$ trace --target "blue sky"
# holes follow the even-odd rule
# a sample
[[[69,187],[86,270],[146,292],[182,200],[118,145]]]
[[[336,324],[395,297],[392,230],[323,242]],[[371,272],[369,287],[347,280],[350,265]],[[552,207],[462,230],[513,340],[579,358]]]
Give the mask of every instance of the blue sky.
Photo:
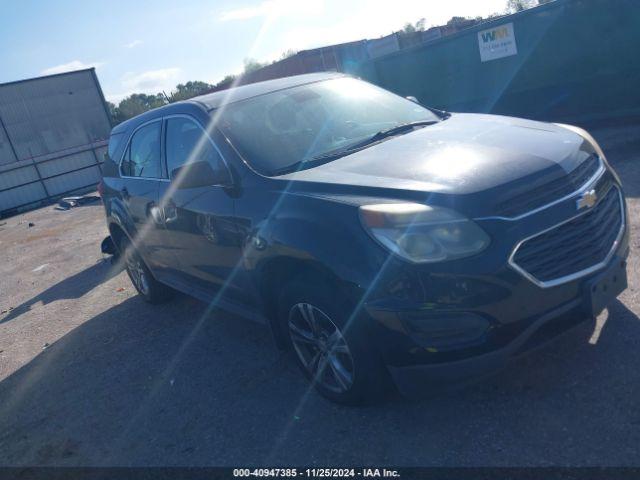
[[[506,0],[311,0],[175,1],[161,0],[149,1],[11,0],[0,0],[1,15],[0,20],[0,82],[95,66],[107,100],[116,101],[133,92],[155,93],[161,90],[169,91],[178,83],[190,80],[200,80],[215,83],[227,74],[241,71],[244,58],[250,57],[262,61],[273,60],[289,49],[297,50],[364,38],[376,38],[398,29],[406,22],[425,17],[427,26],[441,24],[453,16],[475,16],[504,11]]]

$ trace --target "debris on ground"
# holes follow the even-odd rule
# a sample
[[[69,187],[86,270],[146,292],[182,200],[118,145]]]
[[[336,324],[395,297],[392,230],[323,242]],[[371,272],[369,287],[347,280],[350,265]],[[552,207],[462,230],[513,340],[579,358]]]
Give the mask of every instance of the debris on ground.
[[[113,255],[117,253],[117,250],[111,236],[106,236],[101,243],[101,252],[104,254]]]
[[[48,343],[44,343],[43,348],[42,346],[42,350],[48,349],[47,348],[51,345]]]
[[[118,292],[123,292],[125,289],[123,287],[121,287],[115,290]]]
[[[107,236],[101,243],[101,253],[111,256],[111,265],[117,265],[119,258],[119,252],[114,243],[111,236]]]
[[[31,222],[29,222],[28,225],[29,229],[30,228],[35,226],[35,223]]]
[[[84,196],[77,196],[65,197],[59,200],[58,204],[54,209],[65,211],[75,207],[91,203],[98,201],[100,197],[93,195],[88,195]]]
[[[45,263],[33,269],[32,272],[37,272],[45,268],[50,264],[46,263]]]

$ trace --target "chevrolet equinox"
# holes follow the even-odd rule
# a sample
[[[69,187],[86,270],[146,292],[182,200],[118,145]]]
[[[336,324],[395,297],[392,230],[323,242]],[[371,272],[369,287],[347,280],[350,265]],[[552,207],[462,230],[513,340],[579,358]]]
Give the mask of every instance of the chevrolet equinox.
[[[100,188],[110,234],[103,249],[120,253],[134,287],[151,304],[168,300],[174,290],[186,293],[219,308],[267,323],[279,348],[289,348],[302,371],[321,394],[339,403],[356,403],[374,396],[390,378],[402,393],[411,395],[444,381],[458,381],[496,370],[508,360],[598,314],[625,288],[628,245],[626,206],[620,182],[595,140],[582,128],[495,115],[448,113],[426,107],[365,82],[339,74],[309,74],[247,85],[160,107],[118,125],[112,130]]]

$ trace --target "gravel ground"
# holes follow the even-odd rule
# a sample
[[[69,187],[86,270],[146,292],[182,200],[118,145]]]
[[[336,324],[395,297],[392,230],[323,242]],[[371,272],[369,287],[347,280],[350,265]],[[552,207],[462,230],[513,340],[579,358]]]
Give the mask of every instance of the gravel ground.
[[[350,408],[333,405],[309,390],[288,355],[276,351],[267,328],[221,312],[202,318],[206,306],[185,296],[165,306],[150,306],[137,297],[125,273],[114,270],[99,252],[99,241],[107,234],[100,204],[60,212],[48,207],[0,221],[0,465],[136,465],[309,465],[548,466],[640,465],[640,353],[638,219],[640,188],[640,126],[618,126],[594,131],[623,180],[628,198],[632,233],[628,290],[592,325],[584,325],[483,382],[414,402],[395,396],[375,406]]]

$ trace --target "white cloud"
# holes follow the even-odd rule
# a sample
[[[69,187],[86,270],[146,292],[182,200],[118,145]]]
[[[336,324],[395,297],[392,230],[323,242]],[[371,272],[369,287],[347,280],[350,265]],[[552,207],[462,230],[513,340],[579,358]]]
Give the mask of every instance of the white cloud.
[[[336,21],[324,26],[309,25],[301,24],[291,29],[281,32],[282,44],[288,46],[295,45],[298,50],[369,38],[373,39],[389,34],[402,28],[405,23],[409,22],[414,23],[422,17],[426,19],[427,27],[434,25],[442,25],[453,16],[461,16],[472,17],[491,14],[496,11],[501,11],[504,7],[504,0],[484,0],[480,3],[476,0],[450,0],[446,2],[419,0],[407,0],[392,2],[385,0],[370,0],[358,11],[353,13],[347,18],[340,18]]]
[[[218,16],[220,21],[244,20],[259,17],[264,17],[275,18],[285,16],[298,15],[302,14],[307,15],[316,15],[322,12],[324,5],[324,0],[298,1],[300,0],[265,0],[262,2],[252,6],[235,9],[224,12]]]
[[[134,40],[128,43],[124,44],[124,47],[130,49],[135,47],[143,43],[141,40],[137,39]]]
[[[236,9],[225,12],[222,13],[219,18],[222,21],[241,20],[263,16],[266,14],[267,7],[270,2],[264,2],[256,6]]]
[[[118,106],[119,102],[131,94],[129,93],[110,93],[105,91],[104,93],[105,97],[106,100]]]
[[[123,75],[120,82],[120,88],[114,92],[112,91],[105,91],[105,96],[108,101],[117,104],[125,98],[134,93],[156,94],[164,91],[168,93],[172,91],[178,83],[184,80],[182,77],[182,70],[176,66],[167,68],[147,71],[140,73],[128,72]]]
[[[163,89],[171,89],[175,86],[182,69],[175,67],[161,69],[148,71],[137,74],[129,73],[125,74],[122,80],[122,86],[127,90],[143,93],[151,92],[156,93]]]
[[[126,74],[104,93],[110,101],[118,101],[134,92],[154,94],[163,90],[169,93],[178,83],[199,77],[205,79],[212,76],[211,83],[215,83],[227,74],[242,71],[241,58],[251,57],[261,61],[278,59],[285,50],[293,48],[299,50],[366,38],[377,38],[399,29],[407,22],[415,22],[425,16],[427,26],[444,24],[451,16],[465,16],[474,17],[504,10],[505,0],[399,0],[390,2],[386,0],[244,0],[242,4],[224,11],[218,8],[202,19],[202,25],[211,30],[211,22],[232,22],[224,26],[245,27],[255,35],[251,47],[245,51],[230,47],[229,52],[235,64],[219,72],[202,74],[197,71],[185,71],[174,67]],[[178,60],[170,60],[170,65],[181,65]],[[248,25],[237,25],[244,20]]]
[[[182,81],[182,69],[175,67],[160,69],[138,73],[128,72],[121,79],[119,92],[105,92],[105,96],[110,102],[117,103],[126,97],[134,93],[156,94],[164,91],[168,93],[174,89],[176,85]]]
[[[77,70],[85,69],[93,67],[96,68],[105,64],[103,62],[99,62],[85,63],[79,60],[74,60],[67,63],[58,65],[51,67],[45,69],[40,72],[43,75],[48,75],[67,72]]]

